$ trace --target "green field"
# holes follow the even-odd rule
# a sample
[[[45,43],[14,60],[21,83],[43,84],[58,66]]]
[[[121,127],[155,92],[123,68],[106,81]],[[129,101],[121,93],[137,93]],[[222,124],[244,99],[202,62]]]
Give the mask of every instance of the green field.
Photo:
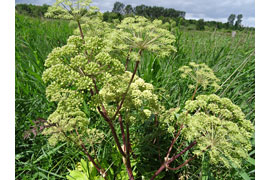
[[[16,179],[23,179],[27,180],[32,179],[64,179],[68,173],[68,169],[73,169],[76,164],[84,155],[78,148],[59,143],[54,147],[48,146],[46,137],[39,135],[26,139],[23,138],[24,132],[27,131],[37,118],[41,117],[46,119],[56,108],[56,104],[50,102],[46,99],[45,90],[46,86],[42,81],[41,77],[44,70],[44,63],[47,56],[53,48],[65,45],[67,39],[72,34],[74,29],[70,26],[68,21],[39,19],[16,14],[15,38],[16,75],[16,112],[15,116],[16,120]],[[140,65],[138,75],[147,82],[152,83],[160,96],[161,101],[168,108],[178,106],[183,107],[186,100],[192,96],[193,91],[189,90],[185,84],[187,81],[181,79],[180,74],[178,70],[181,66],[186,65],[190,62],[204,63],[213,69],[216,75],[221,81],[222,88],[216,93],[220,96],[230,98],[235,105],[239,105],[245,114],[247,119],[254,123],[255,115],[255,36],[253,31],[238,31],[236,37],[232,38],[230,33],[219,31],[193,31],[183,30],[181,28],[173,31],[177,40],[174,45],[178,51],[165,58],[156,58],[153,54],[147,53],[144,54],[144,60]],[[226,177],[226,179],[255,179],[255,166],[254,162],[255,154],[255,144],[253,138],[252,143],[254,151],[250,152],[250,158],[246,160],[245,165],[242,169],[234,169],[223,171],[222,177]],[[196,165],[197,161],[194,161],[191,165],[178,171],[178,173],[185,173],[191,179],[213,179],[212,170],[209,166],[204,163],[201,167]],[[109,160],[113,143],[108,140],[103,146],[103,151],[96,152],[98,156]],[[149,166],[140,166],[146,170],[151,167],[156,167],[154,160]],[[167,177],[173,179],[174,175],[170,172],[165,172]],[[99,127],[106,129],[106,123],[100,123]],[[117,169],[117,163],[111,167]],[[194,174],[189,174],[186,172],[194,172]]]

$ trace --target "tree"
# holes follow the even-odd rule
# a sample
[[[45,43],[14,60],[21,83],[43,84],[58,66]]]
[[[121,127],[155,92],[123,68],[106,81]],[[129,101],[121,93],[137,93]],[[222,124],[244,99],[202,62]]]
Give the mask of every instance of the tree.
[[[205,26],[205,23],[203,19],[199,19],[196,24],[196,29],[199,30],[204,30],[205,29],[204,24]]]
[[[141,6],[136,6],[134,10],[135,10],[135,14],[141,16],[146,16],[146,6],[144,5],[139,5]]]
[[[221,22],[217,22],[216,27],[217,29],[221,29],[223,27],[223,23]]]
[[[231,14],[228,18],[228,23],[231,27],[232,25],[233,27],[234,23],[236,16],[235,14]]]
[[[181,17],[184,18],[185,16],[185,12],[183,11],[179,11],[172,8],[168,8],[153,6],[148,6],[141,4],[143,5],[136,6],[134,9],[134,13],[137,15],[153,18],[158,18],[162,16],[165,17],[173,18],[177,18]]]
[[[124,12],[125,6],[123,3],[117,1],[117,2],[114,3],[114,6],[112,12],[117,13],[124,14],[125,10]]]
[[[23,14],[35,17],[44,17],[44,15],[47,11],[47,10],[49,7],[49,5],[43,4],[42,6],[38,6],[30,4],[17,4],[15,7],[17,12]]]
[[[179,11],[179,16],[183,18],[184,20],[186,12],[182,11]]]
[[[186,26],[186,24],[187,24],[185,19],[181,17],[178,19],[178,25],[182,26]]]
[[[125,12],[125,14],[134,14],[134,10],[132,6],[131,5],[127,5],[124,10]]]
[[[241,24],[243,16],[242,14],[238,14],[237,17],[237,19],[235,23],[235,28],[238,29],[241,27]]]
[[[112,23],[114,20],[118,19],[120,22],[123,18],[123,16],[119,13],[110,12],[107,12],[103,13],[103,21],[110,22]]]
[[[153,6],[152,8],[151,6],[151,17],[153,18],[157,18],[161,16],[164,16],[164,8],[162,7]]]

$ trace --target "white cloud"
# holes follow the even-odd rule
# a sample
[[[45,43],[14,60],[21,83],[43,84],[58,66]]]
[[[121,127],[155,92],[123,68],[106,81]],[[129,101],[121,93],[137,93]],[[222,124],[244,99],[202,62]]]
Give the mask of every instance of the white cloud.
[[[249,17],[247,18],[243,17],[243,23],[241,23],[245,26],[255,27],[255,17]]]
[[[223,22],[223,23],[227,22],[227,18],[214,18],[208,17],[204,14],[199,14],[187,13],[186,15],[186,19],[197,19],[195,20],[204,19],[206,21],[216,21]]]

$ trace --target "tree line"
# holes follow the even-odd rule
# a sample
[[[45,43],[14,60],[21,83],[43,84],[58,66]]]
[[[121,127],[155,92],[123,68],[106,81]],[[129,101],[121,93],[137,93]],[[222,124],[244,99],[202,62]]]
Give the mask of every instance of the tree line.
[[[47,11],[49,6],[50,5],[44,4],[41,6],[29,4],[16,4],[15,8],[17,13],[28,15],[34,17],[44,17],[44,15]]]
[[[224,23],[216,21],[204,21],[204,19],[195,20],[193,19],[185,19],[186,12],[173,9],[174,8],[167,8],[155,6],[140,5],[133,7],[130,4],[126,5],[118,1],[113,4],[112,11],[108,11],[103,13],[103,20],[108,22],[112,22],[116,20],[120,22],[126,17],[134,16],[136,15],[145,17],[151,19],[159,19],[163,21],[163,23],[172,23],[176,26],[182,27],[186,27],[188,29],[205,30],[206,26],[213,29],[239,30],[248,29],[255,29],[253,28],[248,28],[241,25],[243,16],[244,15],[240,14],[236,15],[232,13],[228,18],[228,22]],[[45,4],[41,6],[34,5],[30,4],[16,4],[16,12],[22,14],[34,17],[44,17],[45,12],[47,12],[49,5]]]
[[[123,3],[119,2],[115,2],[113,7],[112,12],[116,13],[120,13],[122,15],[136,15],[149,17],[155,19],[161,16],[165,17],[178,18],[180,17],[185,18],[185,16],[186,12],[173,9],[174,8],[167,8],[155,6],[147,6],[142,4],[133,8],[132,5],[124,5]]]

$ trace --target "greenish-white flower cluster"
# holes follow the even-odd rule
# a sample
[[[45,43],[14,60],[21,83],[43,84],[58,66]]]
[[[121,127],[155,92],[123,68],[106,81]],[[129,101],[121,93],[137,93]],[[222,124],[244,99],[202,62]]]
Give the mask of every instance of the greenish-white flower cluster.
[[[191,84],[190,83],[189,88],[193,89],[200,85],[205,89],[208,87],[212,87],[215,92],[220,86],[218,84],[220,80],[216,77],[212,69],[207,66],[207,65],[203,63],[201,64],[197,64],[193,62],[191,62],[190,61],[189,66],[183,66],[180,68],[179,69],[180,72],[182,72],[181,77],[184,78],[190,78],[195,84]]]
[[[114,44],[114,48],[121,51],[127,52],[131,49],[133,50],[130,54],[130,59],[134,61],[140,61],[140,57],[138,53],[140,50],[144,50],[152,52],[155,52],[155,55],[164,57],[169,55],[173,51],[175,51],[175,47],[172,45],[175,41],[175,36],[170,32],[162,27],[162,20],[155,20],[152,22],[144,17],[138,16],[134,17],[130,17],[126,18],[118,25],[116,30],[109,34],[108,39],[111,39]]]
[[[49,139],[50,144],[55,144],[59,140],[66,140],[64,135],[73,132],[75,127],[79,129],[82,133],[86,130],[88,123],[86,116],[80,109],[84,101],[88,101],[84,97],[84,93],[90,93],[90,89],[94,89],[94,85],[93,80],[100,82],[105,82],[105,79],[112,76],[124,73],[124,67],[119,60],[112,58],[111,57],[106,50],[103,40],[98,37],[86,37],[84,43],[79,36],[71,36],[68,40],[66,45],[56,48],[49,54],[45,64],[47,68],[44,72],[42,77],[44,82],[48,84],[46,91],[47,98],[51,101],[57,102],[58,106],[55,112],[48,117],[48,122],[56,124],[56,126],[48,128],[43,133],[47,135],[52,135]]]
[[[172,108],[168,110],[164,110],[161,114],[160,119],[162,123],[162,125],[164,125],[167,129],[169,133],[175,133],[175,123],[179,123],[177,122],[177,118],[179,117],[179,114],[178,114],[180,110],[180,108]],[[180,124],[177,124],[179,128],[180,126]]]
[[[94,14],[98,9],[97,7],[91,6],[90,5],[92,2],[92,0],[79,0],[75,1],[71,0],[56,0],[56,1],[53,5],[48,8],[48,12],[44,15],[47,17],[51,18],[64,19],[73,20],[77,21],[84,17],[90,16]]]
[[[88,37],[100,37],[104,38],[104,36],[112,32],[111,24],[108,23],[102,20],[103,19],[102,14],[98,12],[96,15],[91,17],[92,18],[86,17],[82,18],[82,22],[81,26],[85,36]],[[74,33],[78,35],[80,34],[80,31],[78,27],[77,29],[75,29]],[[107,40],[109,40],[108,38]]]
[[[158,96],[154,92],[154,88],[152,84],[147,83],[142,79],[135,75],[134,79],[130,86],[129,91],[127,92],[125,100],[120,112],[126,115],[126,120],[132,121],[137,120],[143,121],[145,118],[149,118],[153,114],[158,114],[161,108],[162,108],[158,100]],[[127,70],[124,74],[115,76],[108,79],[103,87],[100,92],[100,99],[108,113],[111,118],[115,113],[117,109],[117,106],[120,102],[126,90],[132,75],[132,73]]]
[[[240,168],[242,160],[248,158],[248,152],[251,148],[250,139],[254,131],[254,128],[250,121],[245,119],[245,116],[239,107],[226,98],[221,98],[218,96],[213,94],[211,95],[200,95],[194,100],[190,100],[186,102],[184,111],[180,115],[178,120],[185,125],[182,132],[185,138],[189,141],[197,140],[197,145],[193,153],[200,156],[206,151],[209,153],[210,161],[215,164],[222,163],[227,167],[231,167],[232,162],[233,163]]]

